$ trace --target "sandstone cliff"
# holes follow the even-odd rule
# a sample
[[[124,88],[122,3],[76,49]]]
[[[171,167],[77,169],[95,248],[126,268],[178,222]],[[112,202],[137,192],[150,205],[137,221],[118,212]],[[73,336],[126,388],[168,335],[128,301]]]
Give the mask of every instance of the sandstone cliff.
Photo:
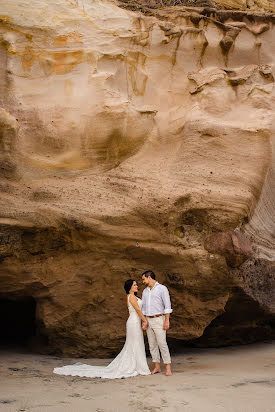
[[[138,280],[145,269],[153,269],[170,290],[174,311],[169,335],[171,342],[216,345],[243,343],[274,337],[275,302],[274,249],[274,77],[275,51],[273,1],[256,0],[189,2],[162,2],[164,7],[157,7],[157,3],[85,0],[33,0],[32,4],[25,0],[11,0],[1,5],[0,38],[1,135],[0,296],[3,302],[35,302],[36,334],[47,343],[46,350],[67,356],[103,356],[116,353],[124,341],[127,312],[123,284],[128,277]]]

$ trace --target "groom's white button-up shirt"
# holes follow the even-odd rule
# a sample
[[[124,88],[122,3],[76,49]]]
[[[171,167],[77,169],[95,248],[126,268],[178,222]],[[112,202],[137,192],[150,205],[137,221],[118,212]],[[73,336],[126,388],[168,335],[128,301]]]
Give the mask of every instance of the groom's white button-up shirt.
[[[166,286],[163,285],[156,282],[153,288],[148,287],[144,289],[142,296],[142,311],[145,316],[154,316],[158,314],[168,314],[172,312],[170,299],[169,292]]]

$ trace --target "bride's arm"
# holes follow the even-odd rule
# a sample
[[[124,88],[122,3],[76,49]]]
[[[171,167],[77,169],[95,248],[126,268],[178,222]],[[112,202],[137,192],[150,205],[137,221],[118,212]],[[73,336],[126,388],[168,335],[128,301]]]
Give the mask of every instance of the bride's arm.
[[[139,317],[141,318],[142,322],[146,323],[147,325],[147,320],[141,311],[137,301],[136,297],[132,295],[131,294],[129,299],[132,305],[136,311]]]

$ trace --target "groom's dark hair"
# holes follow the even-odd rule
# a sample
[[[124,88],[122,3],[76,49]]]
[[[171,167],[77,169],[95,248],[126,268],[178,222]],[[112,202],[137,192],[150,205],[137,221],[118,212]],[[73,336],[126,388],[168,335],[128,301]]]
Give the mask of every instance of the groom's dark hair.
[[[151,278],[155,280],[156,278],[156,277],[153,271],[149,270],[146,271],[141,275],[144,276],[147,278],[150,276]]]

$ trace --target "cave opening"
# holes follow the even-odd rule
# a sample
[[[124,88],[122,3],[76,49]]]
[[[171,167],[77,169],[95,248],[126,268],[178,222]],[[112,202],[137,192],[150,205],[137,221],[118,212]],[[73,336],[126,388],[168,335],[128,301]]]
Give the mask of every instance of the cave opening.
[[[36,300],[32,297],[25,297],[16,299],[2,298],[0,300],[0,344],[1,348],[19,347],[26,347],[31,349],[38,335],[36,316]]]
[[[224,309],[224,313],[218,316],[206,327],[202,336],[192,340],[183,340],[168,337],[168,344],[174,354],[181,353],[183,349],[198,347],[203,348],[214,348],[238,345],[245,345],[260,342],[271,343],[275,338],[275,316],[265,311],[263,307],[255,300],[241,289],[236,286],[232,291],[232,295],[229,299]]]
[[[225,306],[224,313],[214,319],[206,328],[201,337],[188,342],[190,345],[200,347],[215,347],[247,344],[264,341],[269,341],[275,339],[275,318],[273,314],[268,313],[260,306],[258,302],[239,288],[235,287],[232,295]]]

